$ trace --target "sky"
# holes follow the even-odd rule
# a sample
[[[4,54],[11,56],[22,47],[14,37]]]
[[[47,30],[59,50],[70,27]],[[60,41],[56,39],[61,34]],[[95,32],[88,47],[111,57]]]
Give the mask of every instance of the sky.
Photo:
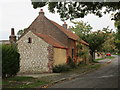
[[[29,27],[29,26],[34,20],[38,15],[40,10],[40,8],[34,9],[31,3],[31,0],[2,0],[4,1],[0,1],[0,40],[8,40],[9,38],[10,33],[12,27],[13,28],[15,29],[15,33],[16,35],[18,31],[25,28]],[[110,29],[115,29],[114,25],[114,21],[111,21],[110,17],[112,16],[109,14],[104,15],[102,18],[99,18],[99,17],[92,14],[90,14],[88,15],[81,19],[82,18],[76,19],[75,20],[79,21],[83,20],[84,22],[88,22],[88,24],[89,24],[93,27],[93,31],[96,30],[100,30],[105,27],[109,26]],[[60,20],[60,17],[58,13],[54,14],[50,13],[48,10],[47,6],[42,8],[45,13],[45,16],[49,19],[54,21],[61,25],[64,23]],[[66,21],[69,26],[73,26],[73,25],[69,20],[67,21]]]

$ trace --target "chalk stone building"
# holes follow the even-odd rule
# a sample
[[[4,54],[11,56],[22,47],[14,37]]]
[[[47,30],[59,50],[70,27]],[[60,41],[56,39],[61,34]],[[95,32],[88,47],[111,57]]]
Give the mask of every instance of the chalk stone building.
[[[76,48],[77,41],[79,38],[79,37],[67,29],[67,24],[65,23],[61,26],[55,22],[46,18],[42,9],[41,10],[38,16],[32,23],[25,31],[23,35],[19,38],[17,42],[18,46],[18,48],[20,55],[20,72],[18,73],[39,73],[48,72],[52,72],[52,70],[53,66],[61,64],[63,64],[67,63],[67,60],[69,56],[75,61],[73,62],[77,62],[76,55],[77,57],[77,46]],[[82,44],[89,45],[83,41],[81,42]]]

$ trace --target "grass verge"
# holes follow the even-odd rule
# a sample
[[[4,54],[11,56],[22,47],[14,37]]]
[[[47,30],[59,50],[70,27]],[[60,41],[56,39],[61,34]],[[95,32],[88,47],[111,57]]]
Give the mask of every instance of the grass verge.
[[[2,85],[3,89],[6,88],[32,88],[43,85],[48,83],[50,83],[46,81],[42,81],[32,77],[27,77],[18,76],[14,77],[5,79],[2,80]]]
[[[100,58],[93,60],[96,61],[97,61],[105,59],[112,59],[116,57],[112,56],[107,56],[104,58]]]
[[[64,73],[69,74],[74,74],[72,73],[76,74],[80,74],[84,72],[87,72],[88,71],[97,69],[101,67],[101,64],[96,63],[98,64],[94,63],[92,64],[87,64],[89,65],[85,64],[82,64],[78,66],[76,66],[78,67],[70,70],[70,71],[63,73],[66,74]]]
[[[116,57],[110,56],[105,57],[108,59],[112,59]]]

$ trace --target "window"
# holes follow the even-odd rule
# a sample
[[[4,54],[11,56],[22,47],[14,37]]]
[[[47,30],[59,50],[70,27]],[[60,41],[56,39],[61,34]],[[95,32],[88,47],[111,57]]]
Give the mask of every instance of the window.
[[[74,59],[74,47],[72,50],[72,59]]]
[[[28,41],[28,43],[32,43],[32,40],[29,36]]]

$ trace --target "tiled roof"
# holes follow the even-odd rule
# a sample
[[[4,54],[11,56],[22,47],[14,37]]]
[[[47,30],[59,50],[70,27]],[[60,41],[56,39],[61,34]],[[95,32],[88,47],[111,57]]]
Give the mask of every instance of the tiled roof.
[[[33,33],[36,35],[41,38],[46,42],[51,45],[58,48],[66,48],[64,45],[52,37],[50,36],[39,33]]]
[[[0,44],[10,44],[10,41],[8,40],[0,40]]]
[[[80,43],[84,44],[88,46],[89,46],[89,44],[83,40],[81,40]]]
[[[80,38],[75,34],[68,30],[63,27],[55,22],[51,20],[50,20],[53,24],[59,28],[59,30],[60,30],[65,33],[68,37],[74,40],[76,40]]]
[[[37,33],[41,33],[40,37],[41,36],[42,37],[43,36],[48,43],[49,41],[49,38],[48,37],[51,37],[50,40],[51,38],[55,40],[52,40],[55,41],[56,39],[56,41],[63,44],[60,44],[58,44],[64,46],[63,43],[62,43],[63,42],[59,40],[59,42],[57,39],[59,38],[53,38],[52,34],[53,36],[53,33],[56,34],[56,33],[53,32],[53,31],[57,30],[55,31],[57,32],[58,29],[60,32],[63,32],[61,33],[57,33],[57,35],[58,35],[60,38],[61,34],[65,34],[68,38],[75,40],[78,40],[79,38],[77,35],[66,29],[62,26],[51,20],[50,20],[43,15],[43,14],[44,13],[40,14],[39,15],[32,23],[25,31],[25,32],[19,39],[25,35],[28,31],[31,31]],[[85,41],[81,41],[81,43],[88,45]],[[54,42],[54,45],[58,46],[57,44],[59,43],[55,44]],[[48,40],[46,40],[47,38],[48,38]],[[46,34],[46,38],[45,37]]]

